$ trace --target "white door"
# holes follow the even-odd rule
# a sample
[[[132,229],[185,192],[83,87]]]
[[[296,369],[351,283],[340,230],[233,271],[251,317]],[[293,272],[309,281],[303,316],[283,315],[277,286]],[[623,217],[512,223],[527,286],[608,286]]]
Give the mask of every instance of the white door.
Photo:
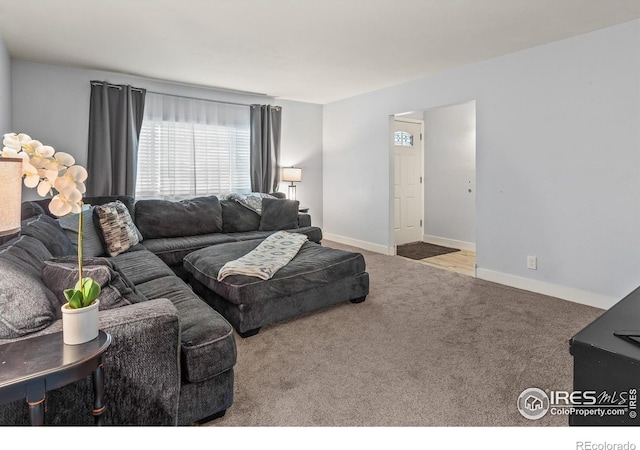
[[[422,180],[423,172],[422,137],[421,132],[423,124],[419,121],[410,121],[395,119],[394,145],[395,167],[394,212],[394,232],[396,245],[422,241],[423,189]]]

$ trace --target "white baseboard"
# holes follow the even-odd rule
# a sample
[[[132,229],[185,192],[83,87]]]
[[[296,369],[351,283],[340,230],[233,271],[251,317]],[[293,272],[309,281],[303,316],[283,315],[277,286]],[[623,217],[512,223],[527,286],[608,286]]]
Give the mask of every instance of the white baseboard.
[[[458,249],[471,251],[476,252],[476,243],[461,241],[429,235],[423,235],[422,241],[428,243]]]
[[[346,237],[329,233],[323,232],[323,238],[331,241],[360,248],[374,252],[392,256],[395,255],[395,247],[389,247],[382,245],[359,240]]]
[[[608,309],[620,300],[620,299],[577,289],[508,274],[487,269],[477,268],[476,273],[477,278],[509,286],[554,297],[586,305],[603,309]]]

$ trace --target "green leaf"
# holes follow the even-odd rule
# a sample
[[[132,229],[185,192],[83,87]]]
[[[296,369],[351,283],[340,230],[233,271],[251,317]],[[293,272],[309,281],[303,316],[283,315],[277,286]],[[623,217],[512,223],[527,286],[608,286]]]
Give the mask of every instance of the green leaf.
[[[81,291],[77,290],[73,290],[73,294],[72,294],[71,298],[68,299],[69,303],[69,306],[74,309],[82,308],[83,304],[83,296]]]
[[[69,303],[69,307],[74,309],[83,308],[91,305],[92,302],[99,297],[101,290],[100,285],[91,278],[85,277],[77,282],[74,289],[68,289],[64,291],[64,295]]]
[[[101,290],[100,285],[90,278],[83,278],[82,293],[84,298],[83,305],[85,307],[90,305],[100,294]]]
[[[67,289],[63,292],[67,301],[69,301],[72,297],[76,291],[75,289]]]

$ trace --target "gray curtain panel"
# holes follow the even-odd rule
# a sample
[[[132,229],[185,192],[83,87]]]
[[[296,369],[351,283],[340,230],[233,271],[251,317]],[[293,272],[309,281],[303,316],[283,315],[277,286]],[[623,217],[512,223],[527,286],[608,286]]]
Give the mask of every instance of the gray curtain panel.
[[[88,157],[87,169],[89,174],[87,181],[87,195],[95,196],[114,195],[124,195],[133,196],[135,193],[138,141],[142,123],[146,90],[126,85],[113,85],[106,82],[91,81]]]
[[[253,192],[269,193],[277,190],[280,179],[279,167],[281,130],[281,107],[268,105],[251,105],[250,110],[251,135],[250,142],[250,158],[251,186]]]

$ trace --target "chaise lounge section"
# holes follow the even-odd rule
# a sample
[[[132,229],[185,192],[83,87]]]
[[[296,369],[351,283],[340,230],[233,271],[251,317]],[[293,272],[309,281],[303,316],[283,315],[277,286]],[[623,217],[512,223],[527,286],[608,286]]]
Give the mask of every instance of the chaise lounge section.
[[[189,274],[189,282],[193,289],[232,324],[241,337],[248,337],[257,334],[262,326],[292,318],[347,301],[358,303],[364,301],[369,291],[369,277],[365,269],[365,261],[361,254],[323,247],[313,242],[305,242],[292,260],[267,281],[245,275],[232,275],[218,282],[217,276],[220,270],[228,261],[237,259],[254,250],[260,242],[247,241],[236,243],[222,244],[213,248],[205,248],[191,253],[184,258],[185,269]]]

